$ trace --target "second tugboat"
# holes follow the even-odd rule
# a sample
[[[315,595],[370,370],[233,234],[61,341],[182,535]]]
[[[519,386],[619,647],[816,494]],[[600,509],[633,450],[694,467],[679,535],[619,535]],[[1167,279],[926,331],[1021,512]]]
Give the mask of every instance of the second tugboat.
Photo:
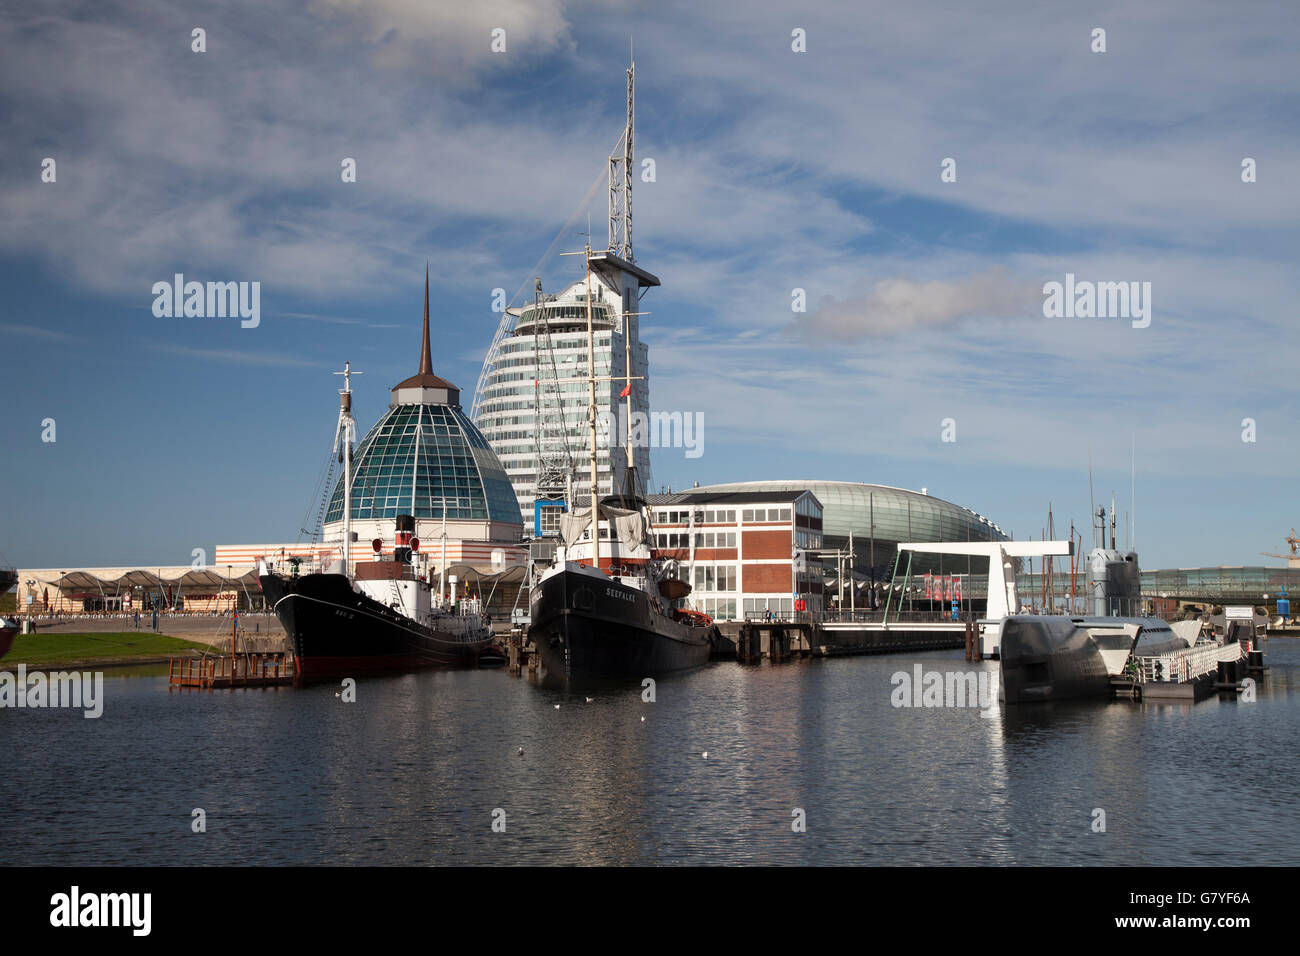
[[[377,561],[357,563],[355,578],[346,574],[340,557],[322,572],[298,574],[295,564],[288,575],[273,573],[263,561],[258,569],[262,590],[291,640],[300,679],[304,683],[366,674],[399,673],[439,666],[473,665],[497,656],[493,632],[476,599],[464,599],[447,607],[437,605],[430,580],[417,574],[412,563],[413,517],[399,514],[395,547],[390,555],[376,554]]]

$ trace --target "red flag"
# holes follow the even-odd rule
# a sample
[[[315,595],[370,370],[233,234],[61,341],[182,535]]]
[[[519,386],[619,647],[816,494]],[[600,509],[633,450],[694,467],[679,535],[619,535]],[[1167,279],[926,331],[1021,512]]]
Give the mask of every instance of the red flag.
[[[630,382],[628,382],[620,393],[619,397],[624,398],[630,394],[631,386]]]
[[[925,593],[925,600],[932,600],[933,596],[932,581],[931,575],[928,573],[924,575]]]

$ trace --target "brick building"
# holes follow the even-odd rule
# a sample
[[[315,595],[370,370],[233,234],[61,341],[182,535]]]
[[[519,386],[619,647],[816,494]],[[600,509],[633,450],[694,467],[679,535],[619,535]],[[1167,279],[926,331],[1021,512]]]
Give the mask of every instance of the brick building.
[[[652,544],[659,557],[678,561],[678,575],[692,585],[692,594],[682,603],[722,621],[760,615],[768,610],[786,619],[797,609],[818,613],[822,608],[822,569],[820,559],[805,554],[822,550],[822,505],[811,491],[716,492],[693,491],[649,496]]]

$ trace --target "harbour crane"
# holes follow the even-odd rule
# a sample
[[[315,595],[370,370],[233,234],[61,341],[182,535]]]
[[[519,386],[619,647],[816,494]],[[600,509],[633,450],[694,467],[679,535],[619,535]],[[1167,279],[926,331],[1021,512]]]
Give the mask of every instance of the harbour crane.
[[[1258,553],[1262,556],[1288,560],[1291,567],[1300,567],[1300,554],[1297,553],[1297,549],[1300,544],[1300,538],[1297,537],[1295,528],[1292,527],[1289,535],[1285,540],[1289,546],[1290,554],[1280,554],[1264,552]]]

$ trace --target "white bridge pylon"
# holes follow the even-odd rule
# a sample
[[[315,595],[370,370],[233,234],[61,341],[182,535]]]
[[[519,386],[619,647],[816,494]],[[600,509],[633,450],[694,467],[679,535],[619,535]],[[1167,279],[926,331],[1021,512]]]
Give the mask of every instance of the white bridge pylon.
[[[900,554],[904,552],[981,556],[989,558],[986,618],[991,621],[998,621],[1019,609],[1015,574],[1011,559],[1018,557],[1073,556],[1073,541],[1004,541],[999,542],[917,542],[899,543],[897,547]]]

